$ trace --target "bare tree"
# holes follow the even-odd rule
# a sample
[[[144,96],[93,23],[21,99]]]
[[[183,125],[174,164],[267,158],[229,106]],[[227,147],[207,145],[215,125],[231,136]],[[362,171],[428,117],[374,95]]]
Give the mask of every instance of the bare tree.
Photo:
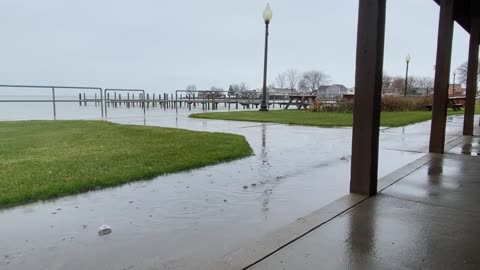
[[[191,85],[187,85],[186,88],[187,91],[196,91],[197,89],[196,85],[194,84],[189,84]]]
[[[413,89],[418,87],[419,83],[419,78],[415,76],[409,76],[408,79],[407,91],[407,95],[411,94],[411,92]]]
[[[197,88],[196,85],[192,84],[186,86],[186,90],[189,95],[193,94],[196,90],[197,92]]]
[[[305,80],[301,79],[300,80],[298,83],[298,90],[301,92],[307,92],[309,90]]]
[[[433,78],[429,77],[416,77],[415,83],[414,86],[415,88],[426,89],[432,89],[434,84],[434,82]]]
[[[229,90],[231,92],[239,92],[244,91],[248,89],[248,85],[247,87],[246,83],[242,82],[243,83],[235,84],[230,85]]]
[[[382,79],[382,94],[390,93],[392,90],[392,85],[393,77],[385,73],[384,72]]]
[[[393,93],[399,95],[404,94],[405,88],[405,79],[404,77],[396,76],[392,78],[391,86],[392,92]]]
[[[284,89],[287,84],[287,76],[285,72],[277,75],[275,79],[275,83],[272,85],[276,85],[279,89],[280,88]]]
[[[210,89],[210,91],[214,92],[215,91],[225,91],[223,90],[225,89],[214,86],[212,86]]]
[[[297,85],[300,79],[300,75],[297,70],[293,69],[289,69],[284,73],[286,78],[286,86],[290,89],[292,90],[297,89]]]
[[[456,69],[458,76],[461,83],[465,83],[467,82],[468,66],[468,61],[464,63],[459,67]],[[477,83],[479,83],[480,85],[480,66],[479,64],[478,70]]]
[[[248,90],[248,87],[246,83],[244,82],[243,82],[238,85],[240,86],[238,86],[240,91],[243,91]]]
[[[321,71],[312,70],[303,73],[301,79],[299,83],[299,89],[303,92],[313,92],[319,89],[321,85],[322,86],[325,85],[328,81],[329,76]]]

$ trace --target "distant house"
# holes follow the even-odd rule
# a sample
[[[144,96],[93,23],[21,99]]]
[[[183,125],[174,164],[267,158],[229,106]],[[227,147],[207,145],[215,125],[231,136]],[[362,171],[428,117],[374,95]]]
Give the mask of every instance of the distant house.
[[[246,99],[255,99],[260,97],[260,95],[259,94],[263,91],[262,90],[257,90],[259,89],[255,90],[244,90],[237,92],[239,98]]]
[[[226,97],[226,93],[223,91],[198,91],[198,97],[199,99],[216,98],[224,98]]]
[[[296,91],[294,89],[286,88],[270,88],[269,91],[269,95],[290,95]]]
[[[412,88],[414,89],[410,89],[408,93],[409,96],[427,96],[431,94],[433,92],[431,88]]]
[[[335,85],[324,86],[320,86],[318,90],[317,89],[316,94],[319,98],[330,99],[341,98],[345,94],[349,93],[349,89],[343,85],[339,84],[333,84]]]
[[[448,92],[449,96],[449,97],[460,96],[464,96],[465,94],[461,84],[450,84]]]

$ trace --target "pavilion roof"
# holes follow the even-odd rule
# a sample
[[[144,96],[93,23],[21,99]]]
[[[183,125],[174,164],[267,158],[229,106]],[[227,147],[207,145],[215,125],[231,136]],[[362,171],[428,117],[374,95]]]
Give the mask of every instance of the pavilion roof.
[[[472,5],[472,1],[480,1],[478,0],[455,0],[454,13],[454,17],[455,21],[459,23],[466,31],[470,33],[471,25],[471,17],[473,12],[471,10]],[[436,3],[440,5],[441,0],[434,0]],[[478,10],[476,13],[479,14]]]

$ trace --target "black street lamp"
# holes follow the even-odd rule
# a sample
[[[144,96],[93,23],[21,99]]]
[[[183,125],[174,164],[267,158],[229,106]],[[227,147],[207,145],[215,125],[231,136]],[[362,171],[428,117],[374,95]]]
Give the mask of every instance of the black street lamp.
[[[267,66],[268,46],[269,24],[272,18],[272,11],[268,3],[263,13],[263,20],[264,18],[266,28],[265,33],[265,43],[264,64],[263,85],[262,98],[261,105],[259,111],[268,111],[267,100]]]
[[[452,92],[452,96],[455,96],[456,94],[455,89],[456,91],[456,85],[455,87],[456,79],[456,73],[454,70],[453,75],[453,85],[452,90],[453,88]]]
[[[409,63],[411,60],[411,59],[410,55],[406,55],[408,56],[405,58],[406,62],[406,70],[405,85],[405,89],[404,96],[407,96],[408,84],[408,75],[409,67]]]

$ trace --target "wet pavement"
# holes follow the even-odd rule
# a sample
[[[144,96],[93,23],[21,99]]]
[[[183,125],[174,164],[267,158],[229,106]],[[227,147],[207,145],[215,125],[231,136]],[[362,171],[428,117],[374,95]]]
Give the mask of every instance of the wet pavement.
[[[480,229],[478,225],[480,221],[480,160],[477,154],[480,137],[465,137],[464,141],[444,155],[435,155],[428,163],[423,165],[401,180],[384,190],[378,195],[368,199],[325,224],[250,268],[255,270],[286,269],[440,269],[480,269],[480,259],[478,255],[480,251]]]
[[[37,203],[0,211],[0,269],[172,269],[179,268],[181,264],[193,265],[213,260],[302,217],[348,193],[351,139],[351,128],[322,128],[241,122],[194,119],[187,118],[188,112],[182,111],[177,115],[172,112],[148,112],[146,120],[140,116],[114,114],[110,121],[127,124],[140,124],[208,131],[218,131],[245,135],[256,155],[244,159],[185,172],[157,177],[153,180],[137,182],[114,188],[95,191],[41,203]],[[381,134],[379,175],[384,176],[424,155],[427,151],[430,123],[426,122],[406,127],[383,129]],[[461,117],[448,119],[447,141],[457,138],[461,133],[462,124]],[[104,224],[109,225],[113,232],[104,236],[98,236],[98,228]]]

